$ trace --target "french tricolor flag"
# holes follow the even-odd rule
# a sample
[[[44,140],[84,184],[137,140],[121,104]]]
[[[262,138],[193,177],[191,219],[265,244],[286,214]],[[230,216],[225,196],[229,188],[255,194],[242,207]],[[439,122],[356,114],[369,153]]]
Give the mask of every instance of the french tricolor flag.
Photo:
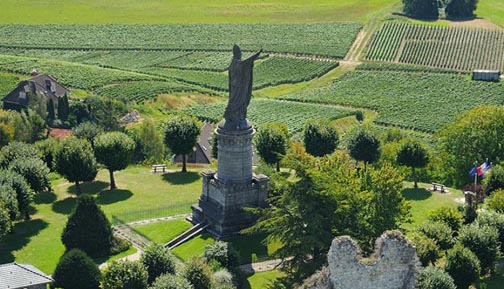
[[[476,175],[479,177],[480,177],[484,178],[487,171],[491,169],[491,165],[487,162],[489,161],[485,161],[484,163],[479,166],[477,166],[473,167],[469,173],[470,176],[472,177]]]

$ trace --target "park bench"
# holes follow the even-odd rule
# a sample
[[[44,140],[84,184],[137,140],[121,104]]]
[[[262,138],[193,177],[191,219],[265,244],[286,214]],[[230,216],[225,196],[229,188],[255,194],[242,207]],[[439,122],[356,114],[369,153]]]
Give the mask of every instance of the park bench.
[[[155,164],[153,165],[152,166],[152,173],[155,173],[159,171],[166,172],[166,166],[167,168],[166,164]]]
[[[432,183],[433,187],[432,191],[433,189],[433,191],[437,191],[438,187],[439,188],[441,193],[445,193],[445,185],[436,183]]]

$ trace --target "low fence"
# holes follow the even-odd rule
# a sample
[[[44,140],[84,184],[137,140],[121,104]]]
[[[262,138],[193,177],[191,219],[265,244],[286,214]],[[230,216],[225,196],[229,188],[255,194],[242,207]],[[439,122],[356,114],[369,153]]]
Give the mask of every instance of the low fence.
[[[184,203],[182,204],[178,204],[171,206],[154,208],[143,210],[125,212],[120,214],[112,215],[112,225],[136,222],[151,219],[167,217],[177,215],[191,213],[191,205],[194,203]]]

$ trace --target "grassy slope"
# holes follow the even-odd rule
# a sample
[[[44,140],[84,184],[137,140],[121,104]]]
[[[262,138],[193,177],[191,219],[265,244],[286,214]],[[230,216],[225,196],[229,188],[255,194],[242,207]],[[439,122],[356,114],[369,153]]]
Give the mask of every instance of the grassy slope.
[[[250,23],[309,22],[366,21],[371,14],[399,1],[395,0],[357,0],[341,1],[319,0],[308,1],[300,0],[280,0],[274,1],[246,0],[215,0],[211,1],[201,0],[186,1],[182,0],[120,0],[121,4],[113,0],[57,0],[49,1],[27,0],[2,0],[0,6],[0,22],[5,23],[191,23],[246,22]]]
[[[192,224],[183,218],[174,220],[159,222],[143,225],[135,227],[136,230],[140,232],[147,237],[152,241],[159,243],[164,243],[168,242],[180,234],[191,228]]]
[[[497,24],[504,26],[504,1],[500,0],[480,0],[478,4],[478,8],[476,12],[477,16],[488,19]]]
[[[276,270],[271,270],[273,271],[270,271],[255,273],[247,277],[243,284],[242,289],[253,289],[251,288],[257,289],[268,288],[268,285],[272,285],[270,284],[276,279],[285,275],[285,274],[280,271]]]

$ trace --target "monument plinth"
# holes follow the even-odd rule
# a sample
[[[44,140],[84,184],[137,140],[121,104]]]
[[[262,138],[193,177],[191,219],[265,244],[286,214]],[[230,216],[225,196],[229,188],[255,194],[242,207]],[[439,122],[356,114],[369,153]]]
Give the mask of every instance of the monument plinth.
[[[203,180],[202,194],[198,203],[192,206],[193,223],[207,222],[210,226],[206,229],[211,233],[220,238],[237,234],[243,229],[253,224],[256,219],[254,215],[244,210],[245,207],[262,207],[266,205],[268,176],[262,175],[254,175],[252,169],[253,144],[252,142],[255,131],[252,125],[246,119],[247,107],[250,101],[252,86],[252,74],[253,62],[258,56],[260,52],[245,60],[241,61],[241,52],[235,44],[234,51],[234,57],[229,69],[229,77],[230,97],[223,119],[218,125],[215,131],[215,135],[218,145],[218,167],[217,172],[211,171],[202,172]]]

